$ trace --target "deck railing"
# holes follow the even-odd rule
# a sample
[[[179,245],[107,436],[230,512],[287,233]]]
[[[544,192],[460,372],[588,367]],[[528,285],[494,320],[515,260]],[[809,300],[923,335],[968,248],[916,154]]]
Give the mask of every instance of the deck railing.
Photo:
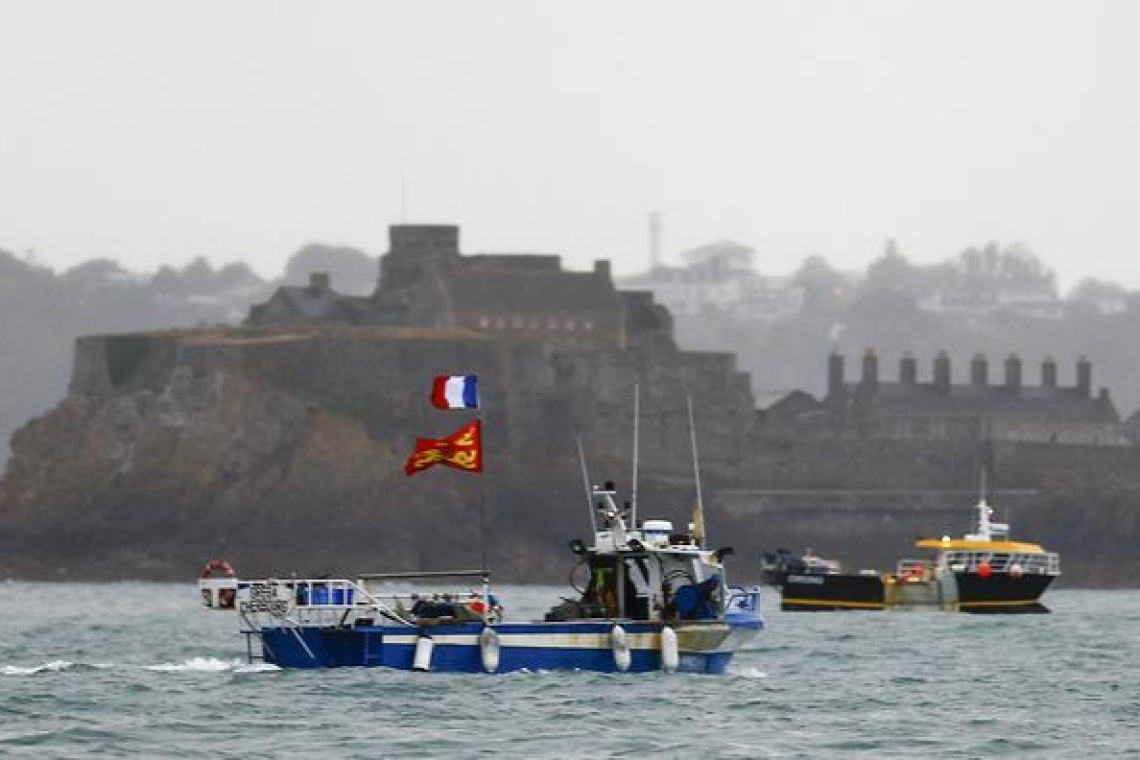
[[[1055,553],[989,552],[967,551],[946,551],[941,560],[945,568],[953,572],[977,572],[982,564],[988,565],[991,571],[996,573],[1054,575],[1060,575],[1060,566],[1059,555]]]
[[[484,600],[493,599],[485,573],[474,571],[441,573],[404,573],[365,575],[354,580],[342,578],[304,578],[245,580],[237,582],[237,611],[246,629],[257,630],[266,625],[279,625],[333,627],[357,624],[359,621],[382,617],[391,622],[412,626],[418,613],[413,611],[419,601],[434,606],[453,605],[456,610],[462,608],[463,618],[494,620],[502,610],[489,608]],[[411,590],[394,591],[377,586],[396,580],[405,580],[479,576],[482,586],[481,591],[430,592]]]

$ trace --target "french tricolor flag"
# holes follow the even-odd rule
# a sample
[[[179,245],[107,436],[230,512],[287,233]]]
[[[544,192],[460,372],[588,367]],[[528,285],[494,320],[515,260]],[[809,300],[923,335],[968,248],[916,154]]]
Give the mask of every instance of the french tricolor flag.
[[[443,375],[434,377],[431,396],[431,401],[434,406],[441,409],[471,409],[479,407],[477,384],[477,375]]]

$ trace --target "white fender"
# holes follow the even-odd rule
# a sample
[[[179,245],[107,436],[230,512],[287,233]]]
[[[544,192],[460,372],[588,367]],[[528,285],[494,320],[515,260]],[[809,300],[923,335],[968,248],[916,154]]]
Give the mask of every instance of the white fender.
[[[434,646],[434,642],[430,636],[420,635],[415,646],[413,664],[413,670],[420,671],[430,671],[431,667],[431,662]]]
[[[481,662],[484,671],[488,673],[493,673],[497,671],[500,661],[500,642],[498,634],[491,627],[484,627],[479,636],[479,643]]]
[[[663,672],[670,673],[676,672],[679,666],[679,650],[676,632],[670,626],[663,626],[661,634],[661,659]]]
[[[615,625],[611,632],[611,646],[613,653],[615,666],[619,672],[625,672],[630,668],[632,657],[631,648],[627,632],[619,625]]]

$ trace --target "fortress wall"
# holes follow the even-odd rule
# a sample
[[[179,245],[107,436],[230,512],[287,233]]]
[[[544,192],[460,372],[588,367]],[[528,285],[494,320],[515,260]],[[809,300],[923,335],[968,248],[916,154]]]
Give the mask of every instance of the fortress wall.
[[[711,466],[732,466],[744,451],[755,414],[747,377],[736,371],[732,355],[677,352],[566,350],[541,341],[488,339],[484,337],[360,329],[332,329],[289,332],[243,331],[215,334],[180,332],[85,338],[77,351],[73,387],[77,393],[103,398],[145,389],[158,393],[169,383],[176,366],[200,375],[220,369],[297,397],[319,408],[360,420],[374,438],[408,445],[414,437],[444,436],[473,414],[441,413],[427,402],[431,380],[437,374],[470,372],[480,375],[489,451],[523,458],[574,457],[574,433],[582,434],[585,445],[608,456],[626,457],[632,442],[634,383],[640,384],[645,467],[664,469],[691,466],[686,396],[693,396],[703,459]]]
[[[1101,489],[1140,481],[1140,448],[1127,446],[1090,446],[1019,442],[999,442],[992,444],[994,469],[1012,481],[1040,483],[1050,487]]]
[[[577,383],[587,395],[592,413],[587,420],[586,437],[598,437],[612,442],[624,453],[632,445],[634,384],[639,384],[641,466],[662,470],[691,469],[690,434],[686,398],[692,398],[701,459],[711,467],[736,467],[754,427],[754,404],[749,384],[743,381],[723,355],[670,352],[666,355],[645,354],[640,352],[613,352],[604,354],[586,354],[578,358],[575,367]]]
[[[75,396],[106,397],[111,393],[111,385],[106,359],[105,338],[101,336],[88,336],[78,338],[75,343],[69,392]]]
[[[73,394],[105,399],[115,394],[147,389],[157,392],[167,383],[170,370],[176,363],[181,343],[176,332],[166,333],[145,333],[118,335],[88,336],[77,339],[72,371],[71,390]]]
[[[749,447],[738,481],[750,488],[860,488],[877,489],[885,487],[928,489],[970,489],[977,483],[988,452],[974,442],[956,440],[929,442],[835,436],[820,436],[808,438],[767,436],[754,439]]]

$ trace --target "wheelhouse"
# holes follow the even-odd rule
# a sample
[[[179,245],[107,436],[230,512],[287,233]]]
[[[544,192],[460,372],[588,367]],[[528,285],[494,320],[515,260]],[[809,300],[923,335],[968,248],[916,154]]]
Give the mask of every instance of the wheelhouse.
[[[577,600],[568,600],[550,612],[549,619],[603,618],[666,622],[722,620],[728,591],[724,582],[723,558],[731,549],[707,550],[701,546],[701,537],[693,532],[675,532],[671,522],[664,520],[646,520],[639,529],[630,527],[629,507],[618,507],[612,483],[593,491],[600,524],[591,547],[580,540],[571,542],[572,549],[582,557],[573,574],[573,587],[582,596]]]

